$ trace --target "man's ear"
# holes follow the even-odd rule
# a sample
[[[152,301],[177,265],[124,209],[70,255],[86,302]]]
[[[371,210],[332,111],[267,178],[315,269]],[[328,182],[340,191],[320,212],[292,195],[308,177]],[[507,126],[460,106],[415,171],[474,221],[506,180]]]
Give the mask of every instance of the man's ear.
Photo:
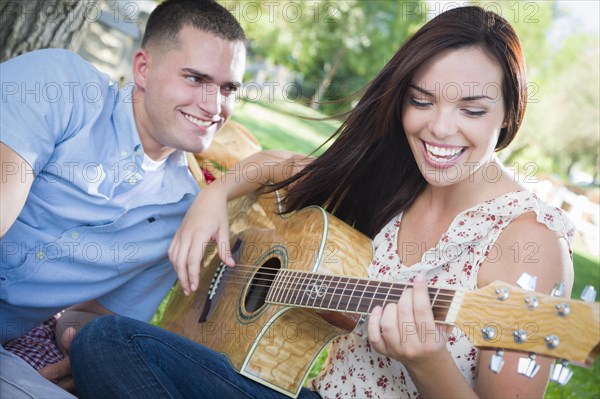
[[[145,89],[145,84],[149,67],[150,57],[147,51],[143,49],[139,49],[134,55],[133,60],[133,78],[136,85],[140,89]]]

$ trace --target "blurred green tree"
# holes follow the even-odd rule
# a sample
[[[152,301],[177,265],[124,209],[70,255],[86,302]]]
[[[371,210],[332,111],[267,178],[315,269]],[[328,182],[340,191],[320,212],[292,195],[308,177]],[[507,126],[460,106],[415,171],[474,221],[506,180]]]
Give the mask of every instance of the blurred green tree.
[[[352,103],[329,102],[342,99],[353,99],[352,95],[364,88],[408,37],[430,18],[459,3],[392,0],[336,0],[281,1],[261,0],[251,1],[220,1],[240,20],[250,39],[249,50],[250,60],[266,60],[272,65],[282,66],[291,72],[299,90],[299,97],[314,108],[330,114],[350,109]],[[569,8],[561,8],[556,1],[514,1],[482,2],[473,0],[472,3],[498,13],[508,20],[517,30],[526,54],[529,85],[528,110],[520,132],[515,141],[501,156],[512,166],[521,167],[528,164],[528,177],[535,162],[535,172],[558,173],[565,178],[574,167],[598,175],[599,119],[599,85],[598,38],[593,35],[557,29],[557,25],[563,20]]]
[[[304,98],[316,109],[321,102],[346,98],[363,88],[376,74],[391,57],[409,34],[413,33],[425,20],[425,3],[421,1],[400,1],[378,0],[364,1],[352,0],[336,1],[320,0],[280,2],[262,0],[253,2],[235,1],[220,2],[237,17],[251,39],[249,54],[257,59],[265,59],[276,65],[281,65],[296,73],[296,78]],[[327,106],[326,111],[339,111],[340,104]]]
[[[575,167],[597,177],[599,164],[600,128],[600,74],[599,51],[600,41],[597,36],[574,29],[559,29],[569,9],[560,9],[555,1],[528,2],[497,2],[502,8],[503,15],[515,27],[522,41],[527,61],[528,87],[528,109],[521,130],[514,143],[502,154],[509,165],[525,165],[534,161],[536,171],[557,174],[566,179]]]

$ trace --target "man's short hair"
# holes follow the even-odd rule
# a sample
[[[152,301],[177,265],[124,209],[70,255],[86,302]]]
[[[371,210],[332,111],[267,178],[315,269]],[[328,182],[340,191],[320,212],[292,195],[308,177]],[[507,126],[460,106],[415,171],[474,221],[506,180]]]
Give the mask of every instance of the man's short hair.
[[[202,31],[213,34],[218,37],[232,42],[245,40],[245,34],[239,23],[231,13],[213,0],[166,0],[157,6],[149,17],[142,41],[142,48],[146,48],[150,44],[161,44],[165,42],[177,42],[180,30],[186,25]]]

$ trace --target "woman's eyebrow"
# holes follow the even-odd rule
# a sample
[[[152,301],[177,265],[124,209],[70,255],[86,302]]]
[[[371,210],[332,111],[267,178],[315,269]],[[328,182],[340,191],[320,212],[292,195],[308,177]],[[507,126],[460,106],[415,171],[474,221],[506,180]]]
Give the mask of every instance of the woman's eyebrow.
[[[492,101],[494,100],[491,97],[483,95],[479,95],[477,96],[469,96],[461,98],[461,101],[467,102],[480,100],[481,99],[486,99]]]
[[[431,92],[423,88],[413,84],[409,84],[409,88],[411,88],[419,92],[428,96],[434,97],[434,94]]]
[[[494,101],[495,100],[490,97],[485,95],[477,95],[473,96],[468,96],[460,98],[460,101],[466,102],[470,102],[479,100],[484,99],[492,101]],[[428,96],[434,97],[435,95],[431,92],[423,88],[413,84],[410,84],[409,87],[419,92]]]

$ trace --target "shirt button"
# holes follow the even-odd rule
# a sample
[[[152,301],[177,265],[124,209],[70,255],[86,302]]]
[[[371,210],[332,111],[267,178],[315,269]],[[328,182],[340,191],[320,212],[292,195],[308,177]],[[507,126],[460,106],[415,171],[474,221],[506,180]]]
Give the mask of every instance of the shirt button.
[[[124,157],[128,155],[128,152],[127,151],[123,151],[122,153],[121,151],[121,157]]]
[[[37,259],[43,259],[45,255],[44,251],[39,251],[36,255]]]
[[[138,147],[135,152],[136,152],[137,155],[141,156],[143,153],[143,149],[140,147]]]
[[[78,232],[74,232],[71,234],[71,238],[73,239],[77,239],[79,237],[79,233]]]
[[[129,180],[129,184],[131,185],[135,185],[138,181],[138,179],[136,178],[130,178]]]

